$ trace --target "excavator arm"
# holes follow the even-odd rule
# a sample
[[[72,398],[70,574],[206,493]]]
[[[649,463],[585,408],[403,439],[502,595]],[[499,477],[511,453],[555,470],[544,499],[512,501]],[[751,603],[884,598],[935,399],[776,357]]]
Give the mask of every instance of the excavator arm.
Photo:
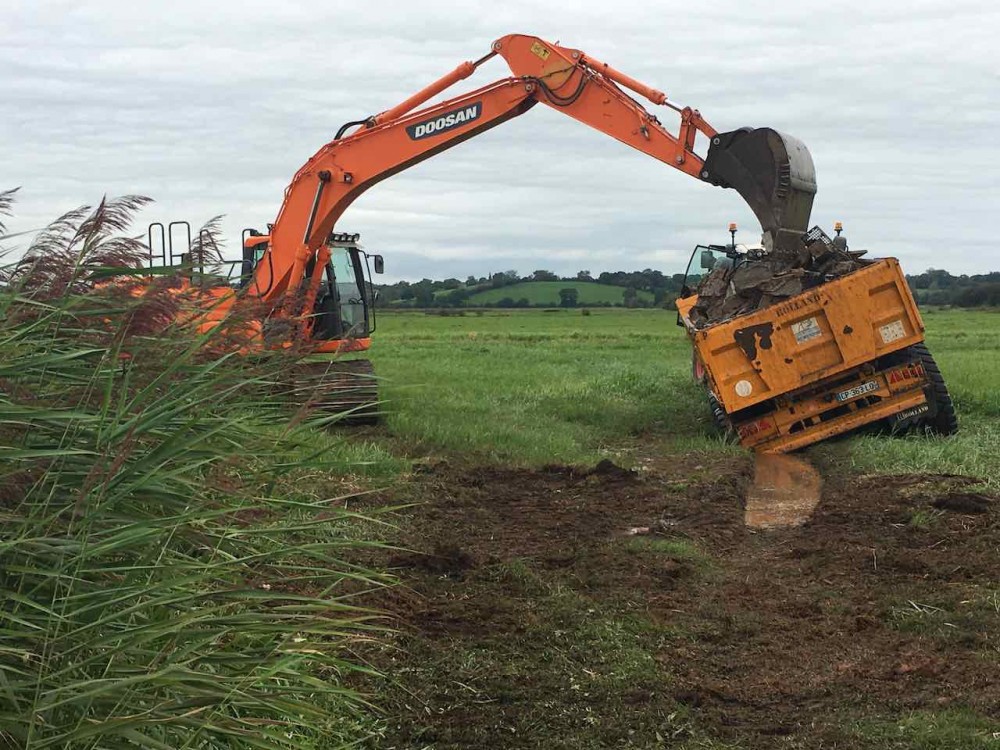
[[[322,147],[294,176],[270,235],[268,249],[255,271],[250,293],[267,300],[276,300],[292,292],[302,291],[301,310],[310,310],[329,256],[326,241],[340,216],[359,195],[378,182],[523,113],[539,101],[699,180],[736,189],[752,206],[766,232],[773,230],[796,231],[786,218],[791,215],[794,224],[807,222],[816,180],[807,150],[788,149],[780,133],[762,140],[746,130],[718,134],[695,109],[674,106],[665,95],[581,51],[556,45],[532,36],[510,34],[494,42],[491,53],[477,61],[464,64],[395,107],[358,123],[356,131],[344,136],[345,126],[334,140]],[[414,109],[469,75],[495,55],[503,57],[514,75],[419,111]],[[678,131],[674,134],[624,90],[671,109],[679,118]],[[694,148],[698,132],[710,139],[707,161],[696,155]],[[790,213],[775,205],[787,203],[794,198],[798,209]]]

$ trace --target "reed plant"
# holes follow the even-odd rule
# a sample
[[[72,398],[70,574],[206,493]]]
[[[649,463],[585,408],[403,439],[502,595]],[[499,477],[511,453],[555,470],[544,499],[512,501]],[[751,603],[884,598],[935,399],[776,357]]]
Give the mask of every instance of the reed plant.
[[[380,635],[380,616],[357,605],[358,594],[389,582],[386,576],[351,562],[368,542],[360,534],[371,524],[351,513],[308,419],[289,418],[286,400],[266,396],[287,364],[282,355],[249,358],[211,346],[213,333],[198,335],[173,323],[179,300],[167,275],[151,280],[139,271],[147,248],[127,234],[134,213],[146,199],[127,197],[67,213],[38,235],[18,262],[7,260],[0,290],[0,748],[333,748],[358,742],[369,706],[344,684],[350,673],[366,669],[353,655],[355,645]],[[9,212],[13,193],[0,193],[0,212]],[[298,477],[309,475],[309,492],[299,488]]]

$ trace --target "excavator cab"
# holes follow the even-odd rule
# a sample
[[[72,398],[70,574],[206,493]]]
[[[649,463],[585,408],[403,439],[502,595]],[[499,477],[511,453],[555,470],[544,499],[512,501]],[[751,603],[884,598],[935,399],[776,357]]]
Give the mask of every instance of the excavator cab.
[[[382,255],[366,253],[359,243],[360,234],[335,232],[330,234],[327,243],[331,258],[323,272],[313,308],[314,321],[312,331],[312,339],[322,341],[349,339],[368,339],[375,329],[374,303],[377,296],[371,281],[372,268],[376,274],[384,273],[384,261]],[[265,258],[270,237],[255,230],[245,230],[243,240],[243,258],[238,289],[251,284],[257,264]],[[305,270],[307,275],[312,276],[314,268],[310,263]]]
[[[369,255],[359,244],[360,234],[332,233],[326,243],[331,254],[316,297],[314,312],[316,319],[313,329],[313,338],[321,340],[352,338],[368,338],[375,329],[374,302],[377,294],[373,289],[371,281],[372,266],[377,274],[384,272],[384,262],[381,255]]]

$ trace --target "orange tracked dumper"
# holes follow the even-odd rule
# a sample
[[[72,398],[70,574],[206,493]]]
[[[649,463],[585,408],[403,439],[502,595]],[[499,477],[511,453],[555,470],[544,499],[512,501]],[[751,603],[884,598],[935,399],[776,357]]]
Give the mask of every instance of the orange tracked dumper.
[[[714,418],[719,426],[734,433],[742,445],[759,452],[789,452],[864,426],[879,425],[895,431],[924,428],[948,435],[958,428],[952,403],[939,370],[924,343],[924,325],[897,259],[885,258],[751,313],[703,327],[692,324],[691,312],[698,299],[693,293],[679,299],[676,306],[694,347],[694,377],[707,388]],[[708,255],[720,251],[700,246],[694,254],[714,265]]]

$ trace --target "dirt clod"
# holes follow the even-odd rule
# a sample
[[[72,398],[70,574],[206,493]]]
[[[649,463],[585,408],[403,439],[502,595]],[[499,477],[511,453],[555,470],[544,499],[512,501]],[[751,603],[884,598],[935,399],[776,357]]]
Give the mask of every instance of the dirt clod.
[[[631,479],[636,477],[636,473],[632,470],[626,469],[617,465],[608,459],[603,459],[597,463],[595,467],[589,472],[589,475],[607,478],[622,479]]]
[[[932,504],[936,509],[968,514],[983,514],[989,512],[994,499],[982,494],[981,493],[953,493],[934,500]]]

